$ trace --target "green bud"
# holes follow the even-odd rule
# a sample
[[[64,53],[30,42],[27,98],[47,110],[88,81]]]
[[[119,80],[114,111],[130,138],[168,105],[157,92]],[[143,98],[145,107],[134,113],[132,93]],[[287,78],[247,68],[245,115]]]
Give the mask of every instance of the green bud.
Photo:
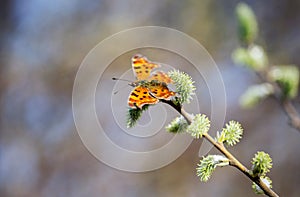
[[[256,39],[258,31],[258,27],[255,14],[254,13],[250,7],[247,4],[243,3],[239,3],[236,8],[236,13],[238,21],[239,35],[241,42],[248,44],[250,44]]]
[[[129,108],[127,112],[127,128],[132,128],[136,124],[138,120],[141,116],[143,112],[144,111],[148,109],[149,105],[145,105],[141,108],[143,109],[135,108]]]
[[[264,50],[261,46],[257,45],[252,45],[248,50],[249,56],[251,60],[251,62],[250,66],[251,66],[253,70],[258,71],[260,71],[264,69],[268,66],[268,59],[266,54]]]
[[[232,120],[228,123],[227,123],[225,128],[223,128],[222,132],[217,132],[217,140],[219,143],[223,143],[227,145],[228,146],[232,146],[236,144],[242,137],[243,132],[243,128],[242,128],[240,123]]]
[[[252,160],[252,175],[255,176],[265,176],[267,172],[269,172],[272,167],[272,160],[270,156],[266,153],[262,151],[258,151],[255,155],[255,156]]]
[[[240,105],[245,108],[250,108],[254,106],[260,102],[262,100],[270,95],[274,93],[274,89],[272,85],[268,83],[262,83],[264,84],[254,85],[249,87],[246,91],[240,98]]]
[[[181,72],[177,70],[173,70],[173,71],[168,72],[168,74],[173,81],[174,85],[175,85],[177,94],[179,95],[177,99],[180,104],[186,103],[190,103],[191,99],[192,101],[192,96],[196,94],[195,93],[196,87],[194,86],[194,82],[191,77],[187,74],[183,72]]]
[[[296,97],[298,93],[299,79],[299,70],[296,66],[292,65],[287,65],[283,66],[276,66],[272,67],[268,74],[268,76],[272,81],[277,82],[282,89],[283,97],[294,98]]]
[[[235,64],[240,65],[247,66],[252,64],[252,61],[247,50],[248,49],[242,48],[237,48],[237,50],[236,48],[232,54],[232,58]]]
[[[200,138],[205,134],[207,133],[210,127],[210,120],[205,116],[207,115],[201,114],[197,114],[193,119],[192,123],[187,127],[187,131],[192,137],[196,138]]]
[[[247,49],[243,48],[239,48],[235,50],[232,54],[232,58],[235,63],[236,64],[245,66],[256,71],[260,71],[265,69],[268,65],[268,59],[266,54],[262,47],[258,45],[250,45],[252,46]]]
[[[209,179],[216,168],[217,167],[223,167],[229,165],[229,159],[222,155],[209,155],[205,157],[204,157],[200,160],[199,164],[197,164],[198,167],[196,168],[197,172],[197,176],[199,176],[201,181],[205,182]]]
[[[167,131],[173,133],[180,133],[186,131],[186,130],[188,126],[188,124],[186,120],[183,116],[179,116],[181,117],[176,117],[166,128]]]

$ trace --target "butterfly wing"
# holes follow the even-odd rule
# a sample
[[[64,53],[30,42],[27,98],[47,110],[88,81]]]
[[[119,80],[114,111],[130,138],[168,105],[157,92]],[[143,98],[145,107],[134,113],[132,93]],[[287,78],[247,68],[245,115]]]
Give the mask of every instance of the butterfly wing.
[[[167,84],[172,83],[171,79],[168,75],[161,71],[156,72],[150,76],[151,71],[155,68],[160,67],[160,65],[149,61],[145,56],[138,54],[133,56],[131,60],[132,62],[132,67],[135,75],[138,81],[139,82],[144,80],[149,81],[143,85],[139,85],[133,89],[129,97],[128,102],[129,107],[134,108],[142,108],[143,105],[148,104],[155,104],[159,102],[159,99],[164,99],[168,100],[169,99],[176,94],[176,93],[168,89]]]
[[[130,108],[139,108],[141,109],[143,105],[148,104],[155,104],[160,101],[156,98],[155,98],[149,94],[149,89],[145,87],[139,86],[138,86],[134,88],[130,95],[128,100],[128,104]]]
[[[162,99],[169,100],[173,95],[174,97],[176,93],[172,91],[169,90],[165,83],[157,83],[151,82],[148,88],[149,88],[151,95],[152,95],[156,98],[158,99]]]
[[[138,81],[143,80],[147,80],[149,77],[152,69],[159,67],[161,66],[159,65],[149,61],[145,56],[138,54],[136,55],[134,55],[131,60],[132,64],[132,68],[136,77]]]
[[[167,84],[173,83],[172,79],[166,74],[165,73],[161,71],[156,71],[158,72],[153,73],[149,79],[149,81],[156,80],[160,82],[163,82]]]

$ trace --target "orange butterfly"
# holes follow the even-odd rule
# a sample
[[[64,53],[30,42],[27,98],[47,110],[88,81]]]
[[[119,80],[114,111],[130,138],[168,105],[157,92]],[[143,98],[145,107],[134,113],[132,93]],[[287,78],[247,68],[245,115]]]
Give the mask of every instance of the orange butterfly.
[[[132,64],[132,68],[137,79],[137,81],[133,83],[134,88],[135,87],[129,95],[128,104],[130,108],[137,108],[141,109],[144,105],[149,104],[155,104],[159,102],[159,99],[163,99],[168,100],[175,95],[175,92],[169,90],[167,86],[168,84],[173,83],[171,79],[168,75],[161,71],[158,71],[151,74],[151,71],[155,68],[161,67],[160,65],[152,62],[148,60],[145,56],[139,54],[135,54],[131,60]]]

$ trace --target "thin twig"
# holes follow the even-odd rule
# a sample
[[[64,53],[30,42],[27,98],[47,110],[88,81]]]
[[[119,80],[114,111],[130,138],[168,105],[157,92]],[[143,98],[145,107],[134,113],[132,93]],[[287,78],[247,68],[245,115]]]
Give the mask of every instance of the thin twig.
[[[230,165],[236,168],[244,174],[254,182],[263,190],[265,194],[271,197],[279,197],[279,195],[277,194],[270,188],[257,176],[255,177],[251,175],[250,170],[249,170],[231,154],[222,143],[217,142],[207,133],[202,136],[204,137],[216,148],[229,159],[230,163]],[[179,105],[175,105],[172,101],[162,100],[161,101],[163,102],[170,105],[171,106],[183,116],[187,121],[190,124],[193,120],[192,116],[184,110],[181,106],[179,108]]]

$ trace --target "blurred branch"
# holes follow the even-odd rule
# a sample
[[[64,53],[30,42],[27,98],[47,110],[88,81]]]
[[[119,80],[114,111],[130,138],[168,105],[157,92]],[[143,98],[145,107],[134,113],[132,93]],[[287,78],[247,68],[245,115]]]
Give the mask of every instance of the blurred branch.
[[[299,113],[298,113],[290,100],[287,100],[282,102],[282,105],[285,111],[290,119],[291,123],[292,126],[300,132],[300,118]]]
[[[266,82],[272,85],[275,91],[273,95],[273,96],[279,103],[284,111],[287,115],[290,121],[291,126],[300,132],[300,116],[292,102],[290,98],[286,98],[282,99],[283,91],[281,87],[276,83],[267,78],[267,73],[269,72],[263,71],[256,71],[256,73],[263,82]]]
[[[252,9],[246,3],[239,3],[236,8],[236,14],[238,22],[238,26],[240,42],[243,47],[239,47],[233,52],[232,57],[236,64],[243,65],[254,71],[261,79],[263,83],[255,86],[251,86],[244,94],[241,98],[241,104],[245,107],[250,107],[256,104],[261,100],[269,96],[273,96],[278,101],[289,118],[291,126],[298,130],[300,133],[300,116],[292,102],[292,100],[297,96],[299,83],[299,68],[293,65],[277,66],[269,66],[268,57],[263,47],[254,43],[259,31],[255,15]]]

